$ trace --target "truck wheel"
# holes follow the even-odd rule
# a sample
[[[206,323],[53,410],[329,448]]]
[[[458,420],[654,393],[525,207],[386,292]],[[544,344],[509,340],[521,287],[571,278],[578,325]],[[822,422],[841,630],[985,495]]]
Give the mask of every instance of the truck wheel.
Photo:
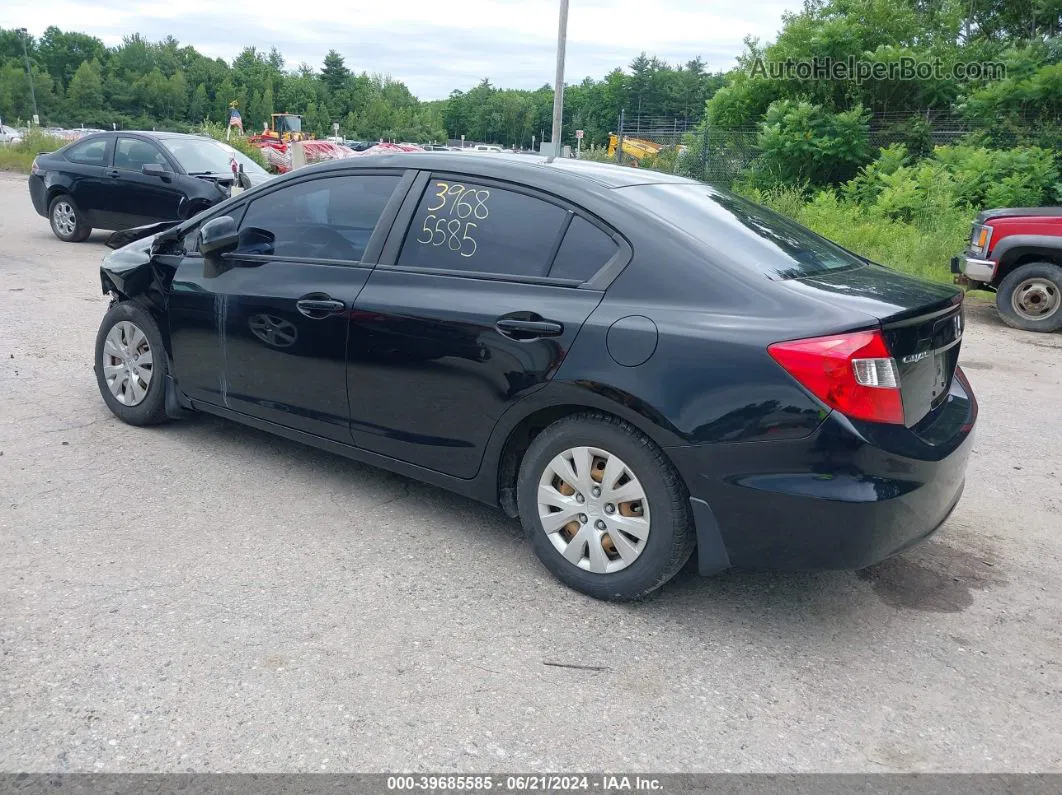
[[[1049,262],[1037,262],[1020,266],[1007,275],[998,286],[996,301],[1001,318],[1010,326],[1024,330],[1040,332],[1052,332],[1062,328],[1062,267]]]

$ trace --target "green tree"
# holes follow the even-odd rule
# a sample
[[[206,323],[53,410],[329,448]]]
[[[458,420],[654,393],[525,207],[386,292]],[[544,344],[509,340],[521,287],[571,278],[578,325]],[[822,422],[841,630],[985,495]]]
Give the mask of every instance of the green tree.
[[[71,115],[76,117],[88,114],[94,119],[99,112],[103,110],[104,102],[103,82],[99,63],[95,60],[82,62],[77,68],[70,81],[67,93],[67,99]]]
[[[188,115],[190,121],[195,124],[202,123],[206,118],[209,105],[209,101],[205,84],[199,83],[193,93],[189,104]]]
[[[181,120],[186,117],[189,103],[188,96],[188,87],[182,72],[175,72],[167,81],[162,111],[165,119]]]
[[[65,33],[55,26],[49,26],[35,47],[37,56],[42,64],[61,86],[68,87],[80,65],[88,61],[97,61],[97,66],[106,60],[108,53],[103,43],[98,38],[81,33],[71,32]]]
[[[329,91],[334,94],[344,89],[351,77],[351,72],[345,65],[344,57],[332,48],[325,56],[321,73],[321,79]]]

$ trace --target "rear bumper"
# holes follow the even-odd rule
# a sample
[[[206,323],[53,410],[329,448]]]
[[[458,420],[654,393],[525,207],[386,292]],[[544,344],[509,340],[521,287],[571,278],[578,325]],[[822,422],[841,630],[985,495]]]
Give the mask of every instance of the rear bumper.
[[[965,275],[968,280],[978,282],[991,283],[995,278],[997,263],[993,261],[975,258],[963,255],[951,258],[951,272]]]
[[[856,426],[835,413],[812,435],[802,440],[690,446],[667,449],[690,490],[697,524],[700,570],[706,574],[731,566],[796,570],[864,568],[912,547],[934,533],[950,515],[962,494],[976,415],[976,402],[956,378],[952,398],[922,427]]]
[[[28,179],[28,185],[32,203],[36,212],[43,217],[47,217],[48,213],[47,198],[47,192],[43,177],[36,175],[31,175]]]

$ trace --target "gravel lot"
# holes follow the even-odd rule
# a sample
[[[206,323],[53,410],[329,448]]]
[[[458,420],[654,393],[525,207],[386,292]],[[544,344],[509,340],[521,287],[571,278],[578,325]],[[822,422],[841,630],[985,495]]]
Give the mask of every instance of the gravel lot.
[[[23,176],[0,175],[0,771],[573,771],[1062,771],[1062,339],[1004,328],[989,305],[973,305],[961,359],[982,402],[979,433],[963,501],[934,541],[865,572],[785,575],[733,571],[705,580],[688,568],[655,601],[630,607],[596,603],[556,584],[502,513],[417,483],[206,416],[149,430],[125,427],[103,406],[92,374],[92,342],[105,305],[97,280],[103,233],[80,245],[61,244],[31,206]],[[549,666],[547,661],[604,668],[595,670]]]

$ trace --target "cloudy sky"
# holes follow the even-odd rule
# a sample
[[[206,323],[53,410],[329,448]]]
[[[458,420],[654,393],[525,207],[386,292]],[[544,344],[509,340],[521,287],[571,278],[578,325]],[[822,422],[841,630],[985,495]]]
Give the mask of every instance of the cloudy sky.
[[[273,0],[1,0],[0,28],[25,27],[35,36],[51,25],[96,35],[108,45],[120,44],[122,36],[135,31],[154,41],[170,34],[210,56],[231,59],[245,46],[278,47],[293,68],[303,60],[318,68],[329,47],[341,51],[352,70],[387,73],[407,84],[422,99],[442,99],[454,88],[468,89],[485,76],[501,87],[535,88],[553,79],[559,0],[346,0],[277,2]],[[626,66],[641,50],[673,63],[700,55],[712,69],[730,68],[746,34],[772,40],[779,29],[783,11],[799,9],[801,0],[570,0],[566,78],[570,84],[588,76],[599,78],[616,65]]]

